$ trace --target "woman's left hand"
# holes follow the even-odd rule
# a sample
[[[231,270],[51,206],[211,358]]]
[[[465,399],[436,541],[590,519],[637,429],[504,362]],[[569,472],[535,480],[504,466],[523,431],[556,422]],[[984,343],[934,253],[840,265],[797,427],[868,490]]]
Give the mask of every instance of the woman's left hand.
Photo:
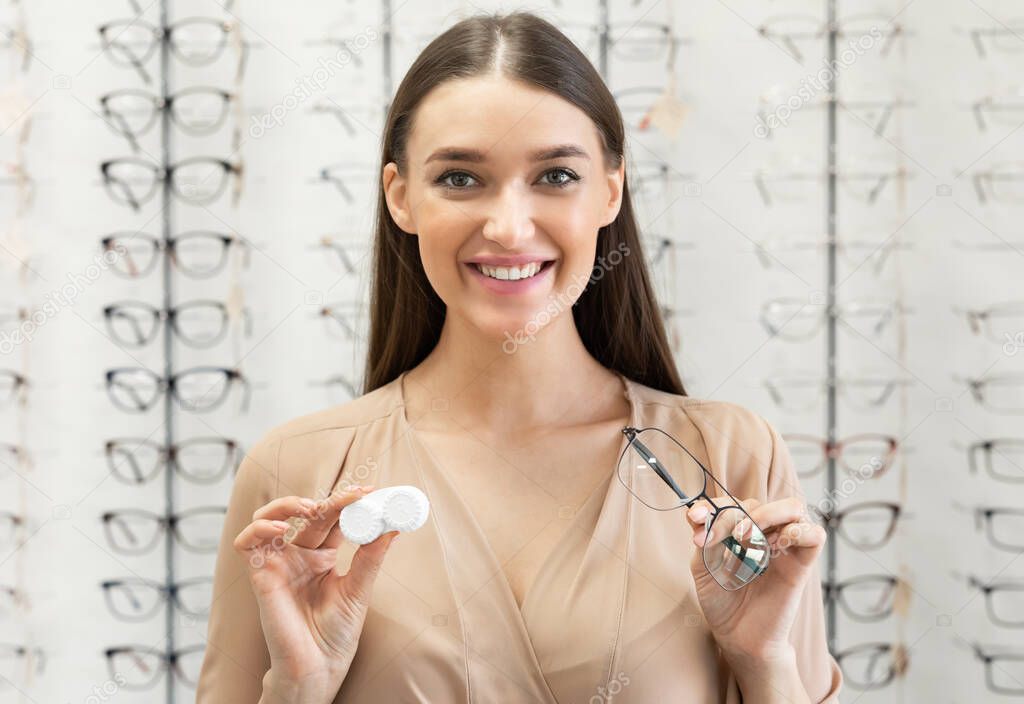
[[[789,635],[803,595],[806,582],[826,540],[825,529],[807,519],[805,501],[795,496],[763,504],[754,498],[739,502],[767,537],[770,548],[770,560],[766,571],[738,590],[729,591],[721,587],[705,567],[702,555],[705,535],[705,521],[711,506],[703,499],[687,508],[687,520],[694,532],[693,541],[695,546],[691,566],[699,601],[712,633],[727,659],[733,657],[756,662],[776,660],[793,656]]]

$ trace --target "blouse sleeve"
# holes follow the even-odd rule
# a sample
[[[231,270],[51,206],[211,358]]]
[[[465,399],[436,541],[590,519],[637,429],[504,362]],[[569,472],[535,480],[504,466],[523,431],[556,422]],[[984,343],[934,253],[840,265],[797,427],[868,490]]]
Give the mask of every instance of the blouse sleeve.
[[[244,457],[236,474],[219,545],[214,573],[213,592],[204,658],[196,692],[196,704],[252,704],[260,699],[263,690],[262,680],[270,665],[269,654],[262,631],[257,604],[249,581],[244,557],[235,552],[232,541],[252,519],[253,513],[271,499],[271,489],[277,485],[277,461],[280,442],[266,435]]]
[[[798,667],[802,681],[812,702],[823,704],[838,704],[838,696],[843,679],[839,666],[827,647],[820,573],[820,566],[817,562],[811,571],[799,609],[792,628],[790,638],[796,653]],[[772,442],[772,454],[767,480],[767,494],[769,502],[795,495],[803,495],[790,453],[784,441],[774,427],[766,421]]]

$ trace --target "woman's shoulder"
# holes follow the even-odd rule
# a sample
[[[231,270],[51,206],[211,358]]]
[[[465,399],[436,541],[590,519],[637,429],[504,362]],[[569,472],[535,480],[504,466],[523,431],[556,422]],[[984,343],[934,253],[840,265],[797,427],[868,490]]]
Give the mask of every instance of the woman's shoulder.
[[[641,427],[659,427],[686,444],[697,445],[691,449],[707,460],[712,468],[721,468],[722,472],[755,476],[763,483],[767,481],[769,473],[788,459],[781,436],[774,426],[757,411],[732,401],[680,395],[646,386],[634,381],[632,385]]]
[[[265,484],[269,479],[271,492],[278,495],[291,494],[313,496],[315,491],[337,476],[340,466],[348,455],[361,432],[378,424],[394,422],[397,413],[403,412],[396,380],[346,402],[289,419],[269,428],[248,450],[239,471],[239,479],[245,472]]]

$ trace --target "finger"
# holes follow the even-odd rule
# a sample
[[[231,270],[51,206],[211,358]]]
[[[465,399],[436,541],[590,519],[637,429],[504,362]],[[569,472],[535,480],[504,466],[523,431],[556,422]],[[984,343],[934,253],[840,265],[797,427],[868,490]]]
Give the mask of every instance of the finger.
[[[827,536],[825,529],[817,524],[805,522],[793,522],[782,527],[769,540],[770,545],[777,551],[784,553],[789,549],[798,548],[819,548],[826,542]]]
[[[751,517],[760,529],[766,533],[788,524],[803,520],[807,517],[807,510],[803,499],[797,495],[767,503],[749,512]]]
[[[699,500],[689,507],[686,513],[687,519],[691,527],[696,532],[704,532],[708,516],[713,514],[715,511],[725,507],[735,505],[733,500],[725,496],[725,503],[717,500],[718,506],[717,510],[707,501],[703,499]],[[740,506],[749,513],[760,505],[760,501],[755,498],[750,498],[739,502]]]
[[[312,518],[306,519],[298,526],[299,530],[297,535],[292,539],[292,543],[300,547],[315,548],[320,547],[337,524],[342,509],[371,492],[373,488],[372,486],[355,487],[346,491],[335,492],[317,502],[316,508]]]
[[[359,603],[368,604],[372,588],[381,568],[385,556],[394,540],[398,535],[399,531],[390,531],[383,534],[370,543],[360,546],[354,554],[349,570],[342,583],[348,597],[354,599]]]
[[[244,528],[235,539],[233,545],[236,551],[243,552],[260,546],[264,543],[282,535],[291,527],[288,522],[263,519],[257,519]]]
[[[253,520],[259,519],[282,520],[296,516],[310,517],[314,515],[317,503],[314,499],[296,496],[288,496],[275,499],[256,510],[253,515]]]
[[[344,540],[344,537],[340,529],[340,524],[335,523],[324,540],[320,547],[321,549],[328,548],[333,549],[339,547]]]

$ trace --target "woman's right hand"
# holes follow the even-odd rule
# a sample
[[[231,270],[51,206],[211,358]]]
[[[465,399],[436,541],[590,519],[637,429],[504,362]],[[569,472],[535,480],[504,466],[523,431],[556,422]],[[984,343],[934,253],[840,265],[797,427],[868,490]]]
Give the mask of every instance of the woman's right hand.
[[[250,581],[260,610],[260,618],[271,661],[271,669],[264,678],[264,702],[291,700],[300,693],[302,702],[333,702],[353,659],[366,616],[373,585],[388,548],[398,531],[391,531],[356,549],[348,574],[338,575],[335,570],[337,548],[343,539],[338,522],[341,509],[366,495],[373,487],[358,487],[318,501],[294,496],[275,499],[254,512],[253,521],[235,538],[234,547],[247,561]]]

